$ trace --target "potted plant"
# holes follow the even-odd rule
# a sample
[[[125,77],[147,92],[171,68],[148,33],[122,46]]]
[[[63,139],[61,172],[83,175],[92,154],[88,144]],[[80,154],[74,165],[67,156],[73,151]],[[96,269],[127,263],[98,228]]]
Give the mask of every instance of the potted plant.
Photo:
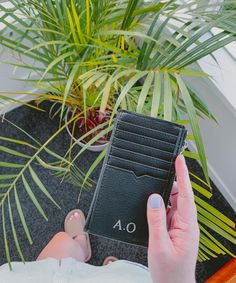
[[[101,127],[99,126],[109,121],[112,111],[112,101],[110,98],[109,104],[103,112],[100,111],[100,99],[97,98],[99,90],[99,86],[94,84],[87,88],[85,84],[80,85],[76,82],[70,92],[70,97],[75,99],[78,103],[76,105],[72,104],[68,104],[67,111],[64,120],[66,124],[66,128],[68,133],[73,141],[83,147],[91,140],[95,138],[105,127]],[[102,151],[109,144],[110,133],[106,133],[93,143],[87,149],[91,151],[98,152]],[[67,122],[75,117],[78,117],[71,123]],[[91,135],[86,133],[91,132]]]
[[[203,198],[209,199],[212,195],[205,153],[198,121],[202,118],[216,120],[204,102],[201,94],[194,89],[191,83],[186,81],[184,77],[209,77],[199,67],[197,63],[202,58],[209,55],[213,56],[213,52],[236,39],[236,25],[233,20],[236,12],[228,6],[223,10],[225,3],[220,0],[210,6],[208,1],[191,1],[181,5],[177,0],[170,1],[114,0],[85,0],[81,1],[65,0],[58,1],[44,0],[39,3],[35,0],[11,0],[12,9],[8,10],[0,5],[3,15],[0,21],[6,25],[6,30],[1,33],[0,38],[2,45],[19,55],[15,66],[32,70],[26,81],[36,83],[37,88],[43,93],[33,94],[38,103],[47,100],[53,102],[52,111],[56,103],[60,108],[53,113],[58,115],[61,122],[56,133],[42,145],[38,145],[37,150],[30,160],[36,160],[40,165],[58,172],[58,176],[69,177],[73,171],[82,185],[87,184],[90,175],[106,154],[106,148],[101,152],[88,171],[84,174],[75,166],[75,162],[85,150],[100,143],[107,144],[113,125],[113,120],[119,108],[127,109],[162,119],[191,125],[191,132],[187,137],[195,141],[198,152],[194,153],[185,150],[184,156],[200,160],[205,177],[205,181],[191,173],[193,190],[195,189],[201,233],[201,248],[199,254],[199,261],[203,261],[213,254],[215,256],[223,251],[232,254],[228,249],[216,247],[217,239],[209,234],[208,229],[213,230],[234,243],[233,222],[226,217],[221,220],[210,222],[221,214],[213,209]],[[69,145],[66,156],[62,157],[48,149],[48,144],[66,127],[74,142]],[[36,172],[32,173],[30,162],[26,162],[23,171],[19,171],[17,178],[6,188],[8,192],[15,190],[17,181],[28,169],[34,179]],[[43,151],[56,158],[57,162],[49,164],[38,155]],[[71,152],[77,142],[84,146],[73,158]],[[207,34],[212,27],[220,28],[219,33],[209,38]],[[16,36],[16,40],[9,39],[5,32],[10,29]],[[13,25],[5,20],[10,15],[18,26]],[[25,57],[34,61],[29,64],[24,61]],[[0,206],[4,204],[6,198],[1,201]]]

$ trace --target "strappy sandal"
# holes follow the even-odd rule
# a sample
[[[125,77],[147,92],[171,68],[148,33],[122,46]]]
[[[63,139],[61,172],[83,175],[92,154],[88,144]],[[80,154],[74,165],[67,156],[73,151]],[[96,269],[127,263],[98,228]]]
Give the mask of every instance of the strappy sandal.
[[[83,235],[86,237],[86,241],[89,255],[88,256],[85,261],[86,262],[90,260],[92,254],[90,241],[88,233],[84,232],[85,221],[85,217],[83,212],[79,209],[75,209],[75,210],[70,211],[66,217],[64,223],[64,229],[67,234],[72,238],[74,239],[79,235]],[[75,219],[71,221],[70,219],[72,215],[76,214],[77,212],[78,217]]]
[[[102,265],[105,266],[109,264],[118,260],[118,258],[113,256],[109,256],[104,259],[106,260],[104,260]]]

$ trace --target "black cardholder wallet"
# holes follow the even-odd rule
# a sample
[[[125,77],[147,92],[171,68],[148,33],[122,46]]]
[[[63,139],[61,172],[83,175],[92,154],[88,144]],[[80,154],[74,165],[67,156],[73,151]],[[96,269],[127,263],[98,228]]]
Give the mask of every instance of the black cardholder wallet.
[[[88,233],[133,244],[144,246],[148,246],[148,227],[146,215],[146,210],[148,197],[153,193],[161,194],[167,207],[167,205],[175,176],[175,170],[174,163],[177,156],[183,148],[187,132],[184,126],[123,110],[118,112],[107,153],[105,157],[103,165],[94,196],[86,222],[85,229]]]

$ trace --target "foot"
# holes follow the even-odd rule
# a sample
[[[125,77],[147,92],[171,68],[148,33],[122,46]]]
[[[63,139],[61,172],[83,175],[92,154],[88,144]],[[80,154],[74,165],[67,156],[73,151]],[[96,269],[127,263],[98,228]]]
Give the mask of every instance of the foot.
[[[87,239],[86,235],[83,233],[84,234],[79,234],[76,236],[71,237],[77,242],[78,242],[83,252],[84,256],[84,260],[86,260],[89,256],[89,250],[88,246]],[[75,227],[77,226],[79,222],[79,218],[80,216],[78,212],[75,212],[71,214],[68,220],[68,225],[72,226],[70,227]]]
[[[69,235],[79,244],[84,254],[84,260],[87,261],[91,258],[91,248],[88,234],[84,232],[85,219],[84,215],[82,211],[77,209],[70,212],[66,218],[65,223],[65,232]]]
[[[113,256],[110,256],[106,257],[102,265],[105,266],[114,262],[118,260],[118,258]]]

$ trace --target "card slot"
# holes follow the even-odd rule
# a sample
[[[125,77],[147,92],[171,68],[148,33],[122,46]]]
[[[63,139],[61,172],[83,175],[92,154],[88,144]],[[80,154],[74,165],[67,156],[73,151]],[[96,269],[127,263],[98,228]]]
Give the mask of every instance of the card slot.
[[[132,161],[140,163],[156,168],[160,168],[160,170],[165,170],[163,171],[169,172],[169,171],[171,164],[170,162],[163,161],[157,158],[140,153],[125,149],[120,148],[113,145],[112,145],[110,153],[112,155],[126,159],[128,159]]]
[[[151,176],[155,178],[160,178],[158,179],[166,180],[168,177],[168,172],[161,170],[157,168],[152,167],[147,165],[141,164],[137,162],[129,160],[119,157],[113,156],[115,155],[110,155],[108,160],[107,163],[114,166],[125,169],[133,171],[134,173],[137,177],[145,175]]]
[[[117,125],[117,128],[128,132],[135,133],[145,136],[164,141],[169,143],[176,144],[176,143],[178,136],[174,135],[161,131],[153,129],[147,128],[137,125],[132,124],[125,121],[120,120]]]
[[[156,137],[147,136],[144,134],[143,133],[131,132],[128,130],[123,129],[119,128],[119,125],[116,130],[119,131],[129,134],[143,137],[147,139],[149,139],[153,140],[154,143],[156,141],[161,143],[164,144],[172,146],[174,149],[176,142],[174,143],[167,141],[162,140]]]
[[[166,179],[162,179],[155,176],[148,175],[146,174],[140,175],[138,176],[133,170],[120,167],[113,165],[107,163],[106,166],[107,167],[113,168],[122,172],[124,172],[131,173],[137,180],[138,182],[141,179],[150,178],[156,180],[157,180],[162,183],[164,184],[167,183],[168,180]]]
[[[146,215],[147,203],[148,198],[152,193],[157,193],[163,196],[170,187],[166,180],[162,180],[148,176],[137,177],[132,171],[106,164],[104,169],[104,173],[99,177],[98,186],[95,192],[92,205],[90,209],[85,228],[89,233],[138,245],[147,246],[148,244],[148,227]],[[118,221],[121,225],[122,229],[114,228],[114,226]],[[129,229],[125,229],[129,223],[134,223],[136,228],[132,230],[133,226],[128,226]],[[118,182],[114,182],[115,179],[120,181]]]
[[[119,138],[133,142],[138,143],[136,144],[141,144],[156,148],[172,153],[174,153],[175,147],[177,145],[167,143],[167,142],[162,141],[151,138],[148,138],[144,136],[132,133],[127,132],[119,129],[116,129],[116,136]]]
[[[120,114],[119,116],[119,120],[127,122],[132,124],[135,126],[137,125],[142,126],[146,128],[151,128],[156,130],[160,130],[176,136],[178,136],[180,130],[182,130],[183,126],[170,122],[147,116],[142,115],[137,113],[132,113],[132,115],[127,111],[123,110]]]
[[[166,162],[171,162],[172,158],[173,158],[173,154],[169,152],[147,146],[147,145],[138,144],[134,142],[133,142],[118,138],[118,137],[115,136],[114,135],[112,144],[118,147],[123,149],[132,150],[132,151],[155,157]]]

